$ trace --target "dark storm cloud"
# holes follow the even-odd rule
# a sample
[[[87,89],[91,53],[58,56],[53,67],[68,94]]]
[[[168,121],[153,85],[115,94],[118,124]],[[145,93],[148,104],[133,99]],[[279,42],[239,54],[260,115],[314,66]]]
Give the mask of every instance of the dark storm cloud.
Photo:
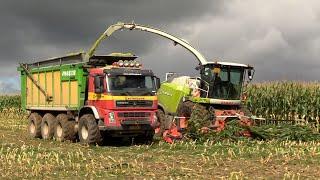
[[[38,38],[31,40],[35,42],[45,42],[53,44],[70,44],[70,45],[91,43],[98,33],[102,32],[106,26],[110,25],[119,21],[139,21],[140,23],[155,24],[158,26],[168,26],[173,22],[178,22],[184,19],[200,17],[206,12],[214,6],[208,5],[210,1],[203,1],[199,3],[192,1],[184,1],[184,4],[170,1],[94,1],[89,2],[85,0],[71,1],[9,1],[1,6],[2,10],[0,15],[10,21],[9,27],[7,27],[9,31],[16,30],[11,28],[14,23],[13,28],[18,28],[28,36],[27,32],[31,33]]]
[[[107,26],[120,21],[141,23],[157,27],[187,40],[204,54],[209,60],[217,59],[242,63],[250,63],[256,67],[256,81],[283,79],[317,80],[320,75],[319,71],[320,67],[318,60],[320,53],[320,3],[315,0],[307,1],[277,0],[261,1],[251,0],[243,1],[239,0],[221,1],[203,0],[199,1],[189,0],[178,1],[166,0],[130,0],[126,1],[112,0],[105,1],[91,0],[64,1],[60,0],[53,1],[35,0],[22,1],[18,0],[2,0],[0,7],[1,36],[0,45],[0,82],[5,80],[5,77],[12,77],[18,79],[16,68],[18,62],[28,62],[81,50],[87,50],[97,37],[104,31]],[[197,63],[192,55],[185,50],[178,46],[172,47],[172,43],[154,35],[138,32],[117,32],[99,47],[99,52],[104,54],[112,52],[130,51],[138,55],[147,68],[151,68],[160,76],[169,71],[185,72],[189,74],[196,74],[194,67]]]
[[[7,66],[12,67],[16,65],[17,61],[34,61],[31,59],[38,58],[56,56],[62,55],[69,52],[81,50],[86,50],[102,31],[108,26],[119,21],[136,21],[143,24],[150,24],[162,28],[167,29],[171,24],[185,20],[193,20],[198,19],[208,12],[212,14],[218,11],[220,6],[219,0],[213,3],[209,0],[203,1],[194,1],[190,0],[181,2],[182,1],[152,1],[148,0],[138,1],[88,1],[84,0],[72,1],[53,1],[33,0],[27,1],[11,0],[1,2],[0,13],[0,19],[2,26],[0,32],[2,36],[0,44],[0,52],[1,66]],[[153,39],[141,33],[137,33],[133,35],[128,33],[123,33],[119,39],[117,34],[109,39],[107,43],[105,44],[106,48],[125,49],[129,49],[133,48],[137,54],[143,54],[149,51],[152,46]],[[10,74],[14,74],[11,69],[2,69],[1,75]]]

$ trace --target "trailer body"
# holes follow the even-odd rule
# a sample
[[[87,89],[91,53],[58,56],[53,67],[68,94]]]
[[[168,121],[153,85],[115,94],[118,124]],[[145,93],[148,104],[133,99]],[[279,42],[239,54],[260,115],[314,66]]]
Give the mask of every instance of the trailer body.
[[[44,67],[36,67],[32,68],[30,72],[35,80],[39,82],[39,83],[49,95],[53,97],[53,99],[47,102],[45,96],[26,74],[26,71],[21,71],[21,81],[22,99],[22,103],[23,109],[30,110],[36,110],[71,111],[80,110],[84,104],[85,100],[85,95],[87,83],[87,77],[88,73],[84,67],[84,63],[79,63],[75,64],[56,65]]]

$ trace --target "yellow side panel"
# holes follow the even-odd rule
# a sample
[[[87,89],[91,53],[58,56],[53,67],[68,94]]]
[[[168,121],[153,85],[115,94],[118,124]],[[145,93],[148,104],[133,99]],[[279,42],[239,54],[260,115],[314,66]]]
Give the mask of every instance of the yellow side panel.
[[[41,85],[43,89],[46,89],[45,77],[45,73],[43,72],[44,73],[40,73],[39,76],[39,81],[40,87]],[[40,97],[40,106],[45,106],[46,102],[46,99],[44,94],[38,89],[38,91],[40,91],[39,95]]]
[[[27,105],[31,105],[32,103],[32,84],[33,84],[30,78],[27,76],[27,82],[26,89],[27,87],[27,92],[26,97],[27,95],[26,101],[27,99]]]
[[[69,90],[69,82],[67,81],[63,82],[62,83],[62,103],[64,106],[69,105],[69,97],[70,99]]]
[[[47,72],[46,75],[46,83],[47,81],[46,89],[49,96],[50,96],[54,95],[52,93],[53,89],[52,91],[53,85],[52,87],[53,77],[52,72]],[[45,104],[49,105],[52,105],[52,101],[50,101]]]
[[[61,104],[61,92],[60,92],[61,90],[60,77],[61,79],[60,75],[60,71],[56,71],[53,73],[54,77],[54,87],[53,102],[54,106],[61,106],[62,102]]]
[[[35,84],[33,82],[32,87],[32,105],[34,106],[38,106],[38,102],[39,96],[38,97],[39,93],[39,90]],[[35,81],[38,81],[38,74],[36,73],[32,75],[34,76],[33,77]]]
[[[27,78],[27,106],[38,107],[38,106],[45,107],[43,106],[50,107],[56,107],[77,106],[79,98],[78,97],[79,88],[78,85],[78,81],[75,80],[70,82],[68,81],[61,82],[61,78],[60,71],[56,71],[52,72],[48,71],[49,72],[34,73],[33,76],[34,80],[37,81],[42,88],[45,89],[49,96],[53,96],[53,102],[47,102],[44,95],[31,80],[30,78]]]
[[[72,106],[76,106],[78,103],[78,82],[76,81],[72,81],[71,83],[70,81],[71,93],[70,95],[71,101],[70,105]]]

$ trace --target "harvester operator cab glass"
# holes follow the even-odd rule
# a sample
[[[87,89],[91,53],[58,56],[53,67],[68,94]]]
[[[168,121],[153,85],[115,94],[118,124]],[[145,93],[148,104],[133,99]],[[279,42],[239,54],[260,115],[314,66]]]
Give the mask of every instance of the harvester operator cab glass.
[[[153,76],[135,75],[118,75],[112,76],[107,77],[108,91],[114,95],[155,95],[156,89],[156,84],[155,79]]]
[[[241,94],[243,78],[244,68],[242,67],[233,66],[219,65],[218,67],[214,64],[209,64],[203,68],[203,72],[201,73],[202,77],[202,79],[209,83],[209,93],[208,98],[222,99],[229,100],[235,100],[240,99],[240,94]]]

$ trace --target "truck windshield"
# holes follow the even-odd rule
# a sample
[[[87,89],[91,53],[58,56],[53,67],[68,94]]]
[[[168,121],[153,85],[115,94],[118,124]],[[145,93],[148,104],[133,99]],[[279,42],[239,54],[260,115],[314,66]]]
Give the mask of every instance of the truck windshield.
[[[152,76],[134,75],[118,75],[116,76],[111,76],[107,77],[108,91],[114,95],[132,95],[136,96],[149,95],[155,95],[156,90],[154,78]]]
[[[240,95],[242,90],[243,72],[244,70],[243,68],[235,67],[223,67],[221,68],[219,73],[214,73],[212,69],[214,68],[210,67],[206,67],[204,68],[204,72],[202,75],[204,80],[210,84],[209,98],[223,99],[228,100],[235,100],[240,99]]]

